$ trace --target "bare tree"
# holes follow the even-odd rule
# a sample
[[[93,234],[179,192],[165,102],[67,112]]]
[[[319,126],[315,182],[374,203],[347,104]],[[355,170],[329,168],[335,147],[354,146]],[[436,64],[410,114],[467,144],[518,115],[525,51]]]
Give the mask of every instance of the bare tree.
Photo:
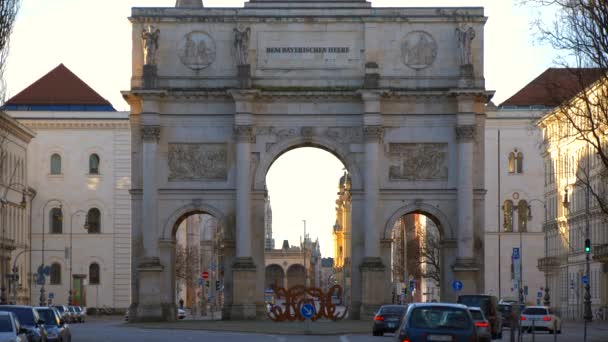
[[[4,72],[9,50],[9,41],[13,26],[22,0],[0,0],[0,83],[0,103],[4,103],[6,93],[6,89],[4,76]]]
[[[559,129],[552,131],[551,137],[546,137],[545,143],[551,143],[546,139],[554,139],[561,141],[576,139],[584,142],[590,149],[583,158],[578,161],[576,175],[578,185],[589,190],[595,205],[604,215],[608,216],[608,198],[606,194],[608,179],[608,8],[608,0],[520,0],[523,5],[544,8],[548,7],[556,10],[556,16],[550,24],[539,20],[534,23],[541,42],[547,43],[563,53],[556,62],[568,72],[568,80],[561,79],[547,84],[549,94],[553,96],[556,107],[551,118]]]
[[[421,230],[417,237],[408,241],[407,244],[409,269],[414,271],[414,277],[418,277],[432,279],[440,284],[441,278],[440,251],[441,245],[439,234],[434,226],[427,226],[426,229]],[[412,254],[408,253],[412,250]]]
[[[198,266],[199,254],[197,249],[193,247],[185,247],[181,245],[177,245],[176,247],[175,268],[176,278],[184,280],[187,284],[192,280],[194,276],[198,271]]]

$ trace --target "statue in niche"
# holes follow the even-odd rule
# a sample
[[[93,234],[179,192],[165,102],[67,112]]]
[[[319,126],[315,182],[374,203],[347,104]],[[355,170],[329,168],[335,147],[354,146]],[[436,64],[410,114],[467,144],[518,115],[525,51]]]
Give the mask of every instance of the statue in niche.
[[[235,41],[234,39],[235,57],[238,65],[247,65],[248,61],[250,34],[251,31],[249,27],[245,28],[246,29],[240,28],[234,28]]]
[[[502,207],[503,211],[503,228],[505,232],[512,232],[513,230],[513,202],[510,200],[505,200]]]
[[[155,65],[156,63],[155,56],[158,49],[158,43],[160,32],[159,28],[155,30],[153,26],[149,25],[143,30],[142,35],[144,58],[144,65]]]
[[[455,33],[457,38],[460,64],[462,66],[468,65],[472,65],[472,54],[471,47],[472,41],[475,37],[475,33],[474,28],[470,27],[466,30],[460,28],[456,28]]]

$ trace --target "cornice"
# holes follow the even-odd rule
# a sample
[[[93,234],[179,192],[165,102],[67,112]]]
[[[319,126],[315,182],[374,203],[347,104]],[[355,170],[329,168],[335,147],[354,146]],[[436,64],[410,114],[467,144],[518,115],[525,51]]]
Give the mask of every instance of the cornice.
[[[130,125],[128,120],[116,121],[96,121],[92,120],[88,121],[78,120],[45,121],[37,120],[20,120],[21,123],[27,127],[34,130],[39,129],[129,129]]]
[[[35,132],[32,132],[30,127],[3,112],[0,112],[0,129],[24,142],[29,143],[34,136],[35,136]]]

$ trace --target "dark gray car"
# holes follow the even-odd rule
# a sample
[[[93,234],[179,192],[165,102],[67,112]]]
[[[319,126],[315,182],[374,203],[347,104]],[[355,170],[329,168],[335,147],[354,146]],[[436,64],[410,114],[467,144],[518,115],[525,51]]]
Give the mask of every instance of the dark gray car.
[[[10,305],[0,305],[0,311],[5,311],[12,312],[18,319],[22,327],[27,330],[28,341],[33,342],[47,342],[47,335],[43,320],[39,316],[38,312],[32,306]]]
[[[401,321],[405,314],[407,310],[407,306],[399,305],[384,305],[379,308],[374,317],[374,321],[372,329],[373,336],[381,336],[385,333],[393,333],[399,328]]]
[[[56,308],[52,307],[37,307],[35,308],[39,315],[45,322],[44,324],[47,331],[47,341],[66,342],[71,342],[71,332],[68,325],[64,322]]]

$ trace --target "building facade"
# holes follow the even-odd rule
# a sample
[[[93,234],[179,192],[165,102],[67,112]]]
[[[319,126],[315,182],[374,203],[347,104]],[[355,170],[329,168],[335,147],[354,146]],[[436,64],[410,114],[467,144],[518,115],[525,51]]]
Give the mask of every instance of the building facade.
[[[8,101],[4,107],[11,116],[37,134],[28,147],[27,155],[30,168],[27,176],[32,187],[39,190],[32,204],[31,254],[32,270],[31,304],[54,303],[63,304],[72,303],[89,307],[127,308],[131,300],[131,212],[129,191],[131,187],[130,154],[130,133],[128,113],[115,111],[109,103],[64,66],[60,65]]]
[[[543,158],[545,165],[544,190],[548,209],[547,233],[548,237],[548,256],[539,259],[539,268],[546,273],[551,291],[551,304],[558,308],[563,316],[573,319],[583,319],[585,312],[584,302],[586,293],[585,283],[589,284],[589,291],[592,317],[606,319],[605,315],[596,314],[600,308],[605,312],[608,304],[608,227],[606,212],[602,212],[599,203],[608,203],[608,171],[605,164],[601,161],[598,151],[590,142],[602,147],[603,152],[608,151],[608,137],[601,131],[606,128],[591,129],[588,113],[605,113],[605,109],[588,107],[589,103],[605,105],[606,82],[600,78],[599,73],[583,82],[579,82],[588,70],[583,69],[569,72],[570,84],[576,84],[578,93],[573,93],[560,105],[543,117],[539,124],[543,134]],[[590,252],[585,252],[585,239],[591,240]],[[587,131],[591,138],[588,142],[582,136],[582,130]],[[603,97],[599,100],[584,101],[595,96]],[[588,253],[590,259],[588,273],[586,259]],[[601,132],[596,138],[590,135],[594,132]]]
[[[545,255],[545,237],[543,226],[546,221],[544,191],[542,182],[544,167],[540,145],[542,141],[541,132],[534,124],[550,109],[533,101],[517,101],[519,94],[532,92],[532,85],[527,85],[520,92],[497,107],[490,106],[487,111],[485,138],[486,157],[485,161],[486,193],[485,270],[485,292],[506,300],[519,300],[519,289],[522,289],[523,302],[529,305],[540,305],[544,296],[545,281],[544,274],[537,268],[537,260]]]
[[[30,249],[32,201],[37,192],[29,185],[28,174],[28,145],[35,135],[33,131],[12,118],[4,112],[0,112],[0,223],[1,227],[0,246],[0,303],[8,303],[29,304],[31,284],[30,280],[31,258]]]

